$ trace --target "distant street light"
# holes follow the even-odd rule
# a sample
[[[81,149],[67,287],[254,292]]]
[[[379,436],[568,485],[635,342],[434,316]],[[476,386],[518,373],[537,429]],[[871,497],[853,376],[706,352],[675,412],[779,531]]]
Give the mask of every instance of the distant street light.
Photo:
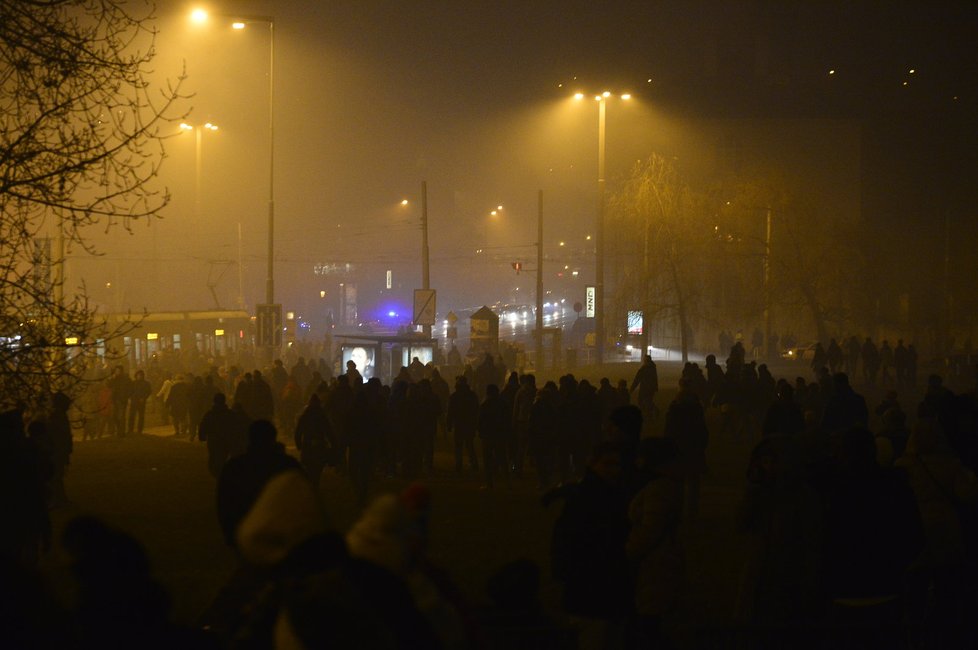
[[[180,124],[180,129],[185,132],[193,131],[195,134],[195,208],[194,212],[195,226],[201,217],[201,212],[200,205],[201,201],[202,155],[202,138],[204,131],[209,131],[213,132],[219,130],[218,126],[210,122],[195,126],[185,122]]]
[[[604,307],[604,228],[605,198],[606,118],[606,107],[607,101],[613,94],[609,91],[605,91],[593,97],[599,103],[598,120],[598,180],[599,202],[595,233],[596,244],[595,263],[595,334],[596,360],[598,364],[603,363],[604,357],[605,333],[604,322],[605,318]],[[580,101],[584,99],[584,93],[579,92],[574,95],[575,100]],[[631,100],[631,94],[626,93],[619,96],[623,101]]]

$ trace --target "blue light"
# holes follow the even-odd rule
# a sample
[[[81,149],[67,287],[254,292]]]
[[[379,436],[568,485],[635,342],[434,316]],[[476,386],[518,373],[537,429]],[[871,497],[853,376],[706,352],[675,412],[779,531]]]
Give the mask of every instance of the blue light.
[[[397,313],[395,311],[391,310],[390,312],[389,310],[387,315],[392,318],[396,317],[397,315]]]

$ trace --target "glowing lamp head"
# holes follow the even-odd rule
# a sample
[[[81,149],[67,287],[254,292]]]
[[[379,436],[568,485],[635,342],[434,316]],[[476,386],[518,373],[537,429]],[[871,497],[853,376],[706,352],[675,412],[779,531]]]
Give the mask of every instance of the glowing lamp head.
[[[231,27],[236,30],[243,30],[245,27],[245,23],[240,21],[234,21],[236,22],[232,22]]]
[[[630,93],[625,93],[621,95],[621,99],[626,101],[631,99],[632,97]]]
[[[208,17],[208,13],[206,10],[199,8],[192,10],[190,17],[192,22],[199,24],[207,23]]]
[[[584,94],[580,92],[576,93],[575,92],[574,99],[578,101],[579,101],[583,99],[584,98]]]
[[[193,126],[187,123],[181,123],[180,125],[180,129],[185,131],[189,131],[193,130]]]
[[[409,203],[410,202],[406,199],[404,199],[399,203],[403,206],[407,206]]]

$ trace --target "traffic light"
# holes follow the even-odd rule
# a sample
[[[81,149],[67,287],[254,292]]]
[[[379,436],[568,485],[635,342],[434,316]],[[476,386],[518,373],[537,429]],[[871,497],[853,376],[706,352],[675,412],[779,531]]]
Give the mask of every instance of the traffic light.
[[[521,271],[522,267],[522,263],[518,261],[517,262],[513,262],[511,265],[512,267],[516,272],[518,275]]]

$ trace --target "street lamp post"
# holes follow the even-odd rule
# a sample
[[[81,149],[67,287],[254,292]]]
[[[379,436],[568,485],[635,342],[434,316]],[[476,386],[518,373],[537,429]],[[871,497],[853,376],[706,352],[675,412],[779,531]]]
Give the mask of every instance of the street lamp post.
[[[605,333],[604,328],[605,315],[604,304],[604,253],[605,237],[604,233],[605,199],[606,119],[606,99],[610,93],[606,92],[599,96],[598,150],[598,184],[599,202],[596,229],[596,259],[595,282],[595,297],[596,317],[595,328],[596,358],[598,365],[602,365],[604,358]]]
[[[269,115],[268,133],[269,143],[269,186],[268,209],[267,263],[265,301],[270,306],[274,303],[274,211],[275,206],[274,191],[274,75],[274,16],[239,16],[227,14],[214,14],[220,17],[231,20],[231,27],[236,30],[243,30],[248,24],[267,23],[269,28],[269,69],[268,73]],[[205,22],[208,18],[207,12],[201,9],[195,9],[191,15],[192,20],[199,23]]]
[[[599,365],[604,361],[605,334],[604,287],[604,255],[605,239],[604,228],[606,199],[605,198],[606,176],[605,170],[606,154],[606,121],[607,99],[613,95],[609,90],[594,96],[599,105],[598,116],[598,207],[595,230],[595,338],[596,360]],[[580,101],[586,96],[579,92],[574,95],[574,99]],[[631,95],[627,93],[618,96],[623,100],[631,100]]]

